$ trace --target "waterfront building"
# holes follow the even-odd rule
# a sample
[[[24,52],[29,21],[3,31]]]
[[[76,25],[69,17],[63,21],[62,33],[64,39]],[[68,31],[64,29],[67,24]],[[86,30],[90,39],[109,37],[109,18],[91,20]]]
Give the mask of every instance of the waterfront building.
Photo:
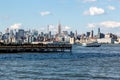
[[[97,42],[100,43],[111,43],[109,44],[114,43],[115,40],[111,38],[100,38],[102,39],[97,39]]]
[[[111,33],[107,33],[106,35],[105,33],[105,38],[111,38],[112,36],[112,34]]]
[[[115,35],[111,33],[107,33],[106,35],[105,33],[105,38],[108,38],[117,39],[117,35]]]

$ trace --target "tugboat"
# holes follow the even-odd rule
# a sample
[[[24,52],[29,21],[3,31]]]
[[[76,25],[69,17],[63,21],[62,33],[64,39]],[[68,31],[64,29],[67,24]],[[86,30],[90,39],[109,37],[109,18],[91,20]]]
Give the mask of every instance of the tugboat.
[[[89,47],[100,47],[102,45],[100,43],[96,42],[87,42],[89,43],[85,42],[87,43],[82,43],[82,46]]]

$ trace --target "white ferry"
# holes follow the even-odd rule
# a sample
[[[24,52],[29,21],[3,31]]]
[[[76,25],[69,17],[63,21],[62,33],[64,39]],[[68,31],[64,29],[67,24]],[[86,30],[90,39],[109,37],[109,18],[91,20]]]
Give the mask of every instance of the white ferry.
[[[89,47],[100,47],[102,45],[100,43],[96,42],[91,42],[87,43],[82,43],[82,46]]]

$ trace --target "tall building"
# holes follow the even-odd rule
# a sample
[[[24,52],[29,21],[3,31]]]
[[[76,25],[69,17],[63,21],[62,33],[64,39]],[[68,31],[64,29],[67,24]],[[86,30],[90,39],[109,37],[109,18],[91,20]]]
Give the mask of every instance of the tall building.
[[[58,27],[58,34],[61,34],[61,24],[59,22]]]
[[[98,35],[100,32],[100,28],[98,28]]]
[[[33,30],[32,33],[34,36],[38,36],[38,31],[37,30]]]
[[[14,35],[13,29],[12,31],[11,29],[9,35],[10,33],[10,37],[13,37]]]
[[[48,24],[47,29],[48,34],[50,30],[49,29],[50,26]]]
[[[74,37],[74,34],[71,30],[70,33],[70,37]]]
[[[102,37],[101,36],[100,28],[98,28],[98,38]]]
[[[42,31],[40,35],[41,36],[42,36],[43,38],[44,34]]]
[[[87,32],[86,35],[87,38],[91,37],[90,36],[90,32]]]
[[[9,33],[9,28],[8,28],[4,31],[7,33]]]
[[[0,41],[2,38],[2,32],[0,32]]]
[[[51,39],[51,31],[49,31],[48,36],[49,39]]]
[[[77,29],[75,32],[75,39],[77,39],[77,34],[78,36],[77,31]]]
[[[21,38],[25,37],[24,36],[24,30],[23,29],[19,29],[18,32],[18,36]]]
[[[48,25],[47,30],[48,28],[47,32],[48,30],[48,39],[52,38],[51,37],[50,25]]]
[[[104,38],[105,35],[102,33],[101,34],[100,28],[98,28],[98,32],[97,37],[99,39]]]
[[[15,35],[19,35],[17,37],[18,44],[19,42],[20,44],[24,42],[24,36],[25,38],[24,33],[25,32],[24,29],[19,29],[17,34]]]
[[[93,38],[94,33],[93,29],[90,34],[90,37]]]

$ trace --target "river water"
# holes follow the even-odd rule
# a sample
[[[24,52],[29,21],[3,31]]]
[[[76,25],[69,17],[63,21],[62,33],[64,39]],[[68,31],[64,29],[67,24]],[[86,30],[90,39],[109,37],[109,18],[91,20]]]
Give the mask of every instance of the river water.
[[[95,47],[97,48],[91,47],[73,46],[73,48],[72,53],[67,52],[61,53],[60,52],[56,53],[17,53],[11,54],[13,53],[7,54],[0,54],[0,80],[120,80],[120,45],[103,45],[100,47]]]

